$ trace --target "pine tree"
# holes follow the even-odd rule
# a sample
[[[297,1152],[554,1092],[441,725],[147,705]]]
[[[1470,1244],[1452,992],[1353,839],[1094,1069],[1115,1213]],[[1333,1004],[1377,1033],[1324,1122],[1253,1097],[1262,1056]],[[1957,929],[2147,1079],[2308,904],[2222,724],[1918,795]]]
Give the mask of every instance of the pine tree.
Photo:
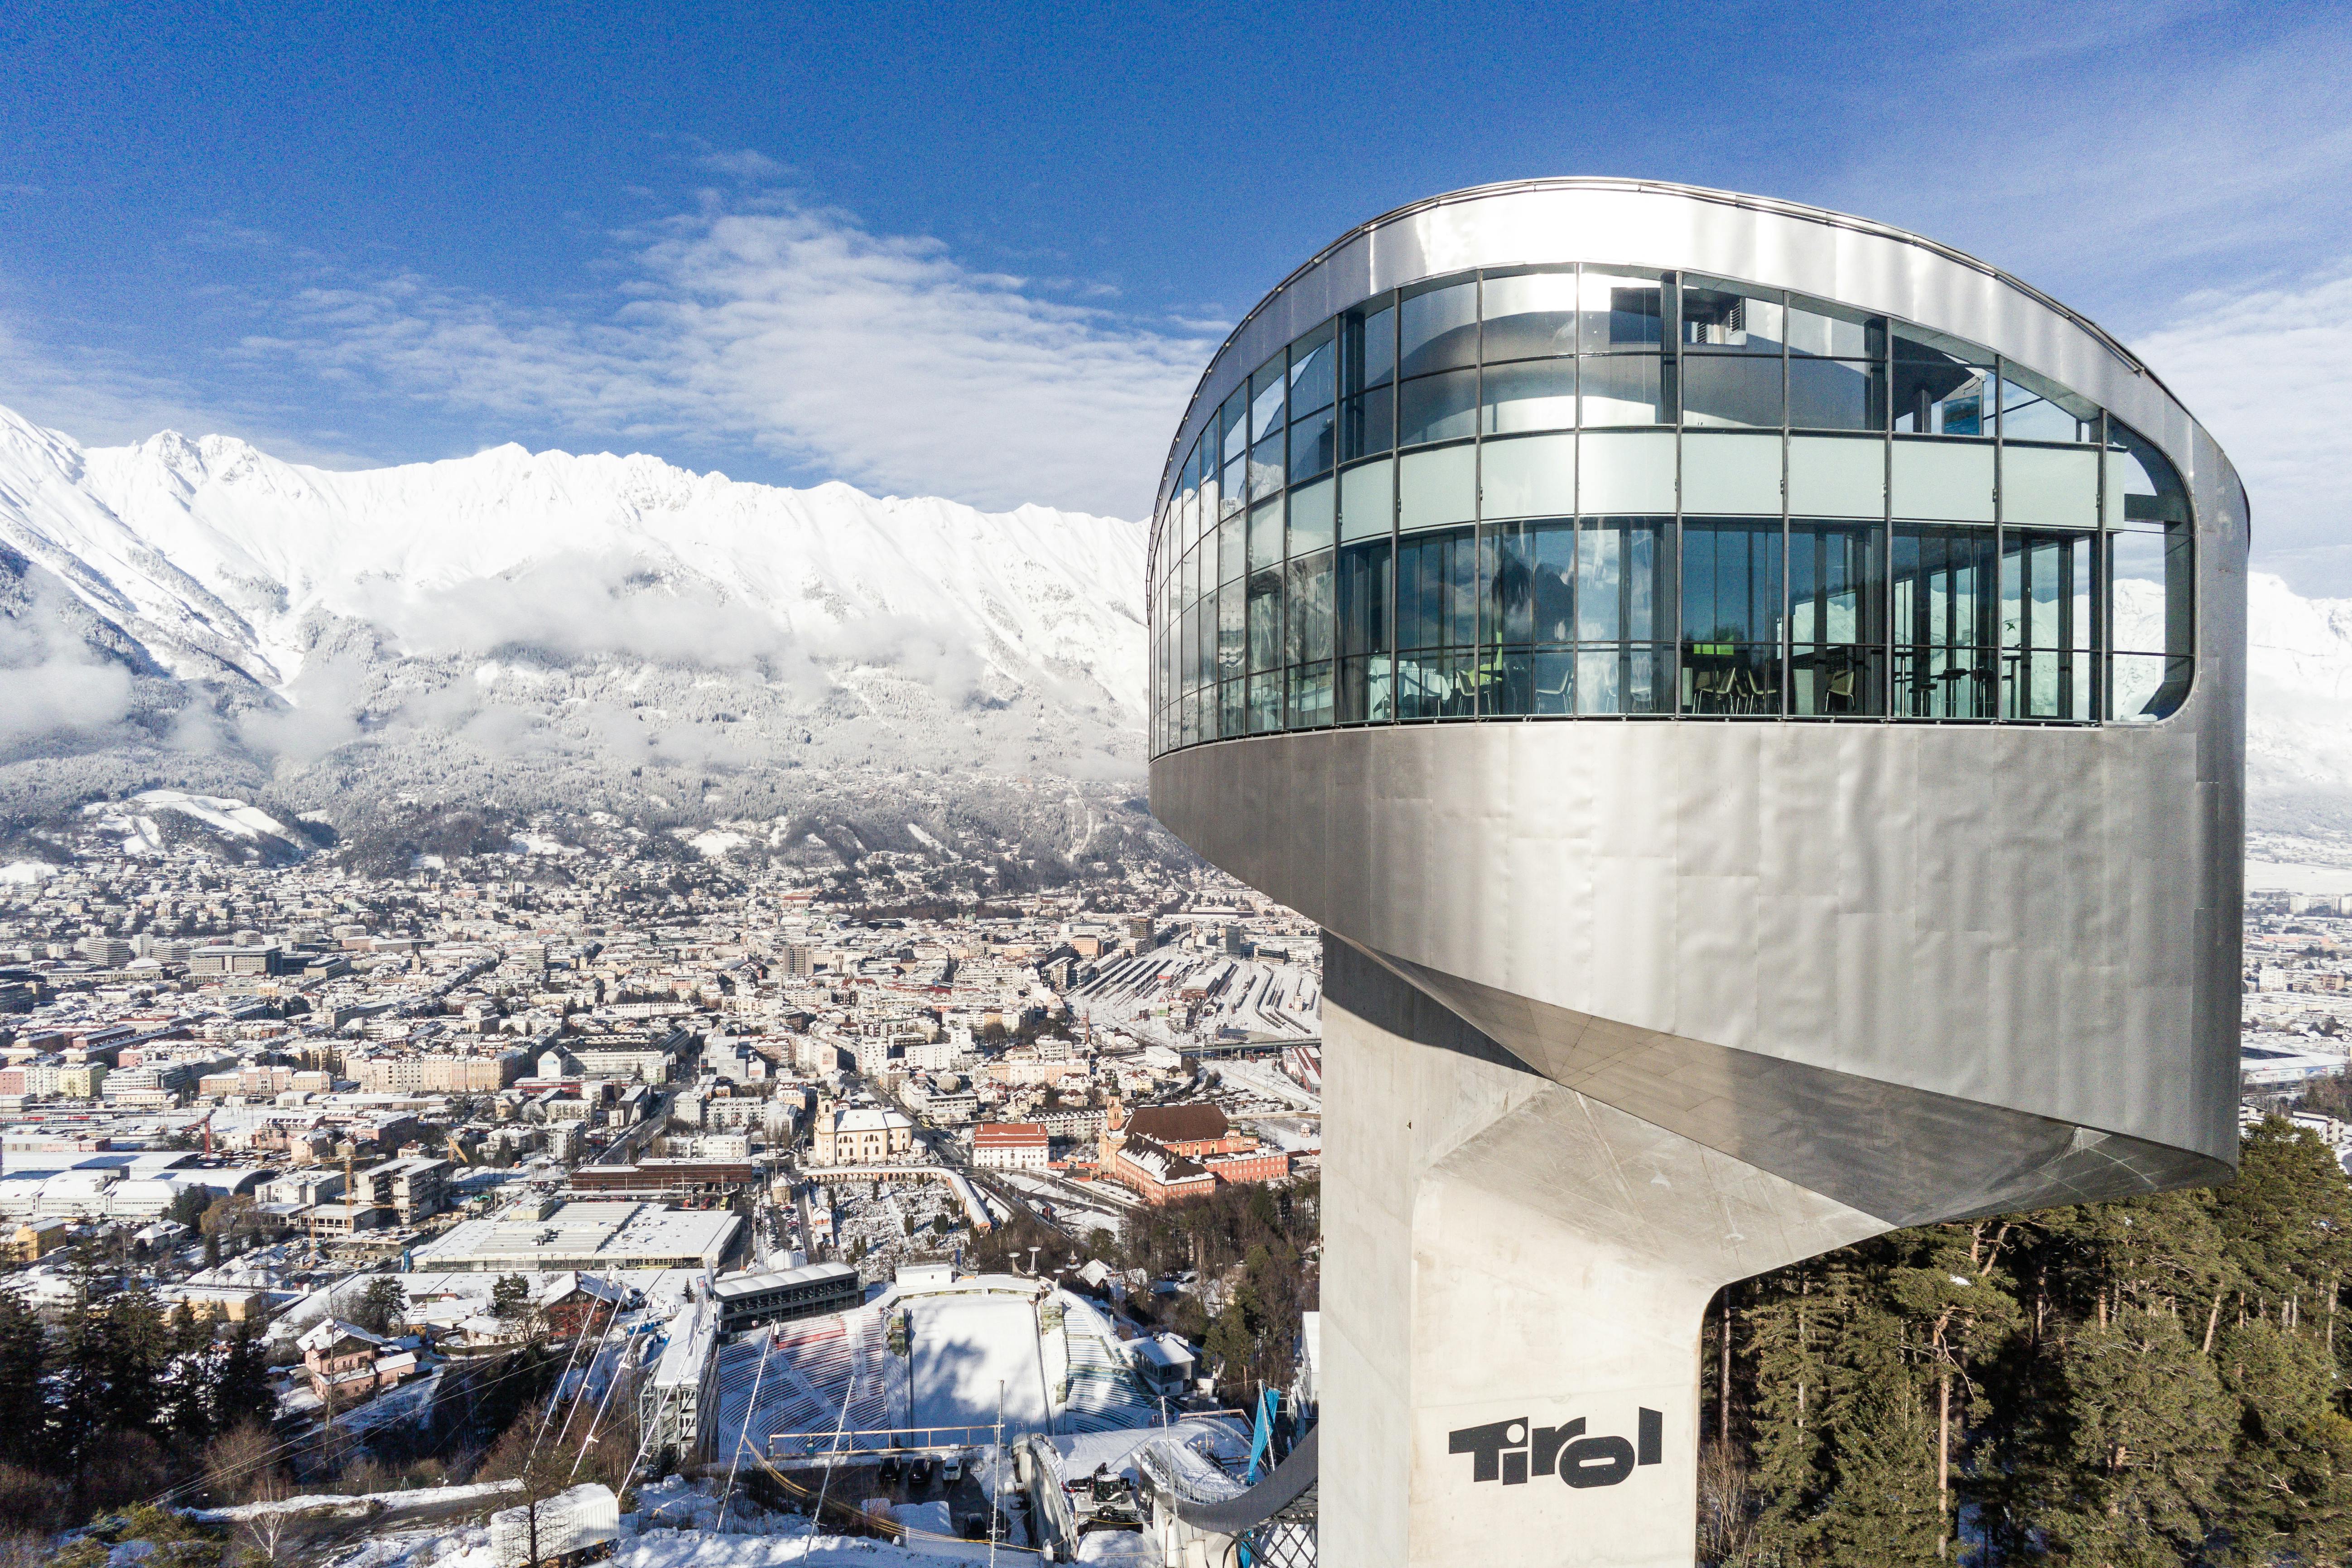
[[[2252,1565],[2286,1561],[2341,1562],[2352,1545],[2352,1423],[2336,1406],[2332,1360],[2320,1338],[2257,1321],[2221,1330],[2212,1360],[2221,1381],[2241,1410],[2227,1463],[2220,1477],[2218,1520],[2224,1560]]]
[[[1886,1303],[1874,1279],[1869,1291],[1858,1290],[1838,1327],[1828,1401],[1828,1486],[1813,1523],[1813,1533],[1828,1561],[1834,1563],[1927,1563],[1934,1560],[1942,1524],[1936,1486],[1936,1434],[1926,1380],[1908,1352],[1903,1319]]]
[[[2076,1559],[2126,1568],[2174,1568],[2201,1552],[2218,1497],[2217,1482],[2227,1454],[2233,1408],[2209,1358],[2186,1335],[2181,1320],[2170,1312],[2128,1305],[2105,1322],[2079,1327],[2063,1347],[2063,1365],[2071,1441],[2064,1458],[2064,1495],[2037,1521],[2051,1541]]]
[[[0,1289],[0,1461],[31,1469],[47,1468],[49,1412],[43,1379],[47,1364],[44,1331],[38,1319],[14,1289]]]

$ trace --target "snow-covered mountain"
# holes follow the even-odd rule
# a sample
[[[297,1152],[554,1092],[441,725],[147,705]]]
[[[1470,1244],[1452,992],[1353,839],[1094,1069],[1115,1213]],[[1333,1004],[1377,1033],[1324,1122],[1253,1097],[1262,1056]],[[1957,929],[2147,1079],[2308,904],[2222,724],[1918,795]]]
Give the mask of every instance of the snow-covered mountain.
[[[233,438],[162,434],[134,447],[92,449],[0,408],[0,795],[17,807],[125,782],[323,797],[348,791],[680,808],[787,772],[833,781],[879,771],[1086,782],[1127,794],[1140,776],[1144,660],[1141,524],[1032,507],[995,515],[937,499],[876,499],[840,483],[799,491],[690,473],[646,456],[533,454],[510,445],[463,459],[344,473],[282,462]]]
[[[840,483],[798,491],[689,473],[651,458],[497,449],[463,459],[348,473],[283,463],[236,439],[161,434],[133,447],[88,448],[0,408],[0,811],[16,816],[156,786],[239,798],[268,793],[304,811],[380,798],[669,812],[688,820],[760,816],[828,793],[853,801],[878,777],[910,781],[939,800],[992,780],[1037,797],[1081,839],[1139,793],[1144,677],[1141,524],[1032,508],[993,516],[940,500],[875,499]],[[2304,600],[2273,575],[2251,576],[2251,817],[2275,831],[2352,831],[2352,601]]]

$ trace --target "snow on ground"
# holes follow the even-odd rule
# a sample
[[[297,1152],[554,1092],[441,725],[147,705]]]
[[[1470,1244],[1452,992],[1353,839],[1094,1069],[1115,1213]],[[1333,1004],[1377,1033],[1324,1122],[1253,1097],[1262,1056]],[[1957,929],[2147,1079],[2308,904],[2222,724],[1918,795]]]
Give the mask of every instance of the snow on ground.
[[[998,1418],[1000,1381],[1003,1386],[1003,1419],[1012,1429],[1044,1430],[1051,1424],[1034,1306],[1020,1298],[971,1293],[916,1297],[911,1302],[916,1426],[992,1426]]]
[[[688,842],[706,858],[719,858],[747,842],[745,836],[740,833],[718,829],[709,829],[692,837]]]
[[[35,883],[60,873],[62,868],[46,862],[28,860],[18,860],[0,868],[0,883],[23,884]]]

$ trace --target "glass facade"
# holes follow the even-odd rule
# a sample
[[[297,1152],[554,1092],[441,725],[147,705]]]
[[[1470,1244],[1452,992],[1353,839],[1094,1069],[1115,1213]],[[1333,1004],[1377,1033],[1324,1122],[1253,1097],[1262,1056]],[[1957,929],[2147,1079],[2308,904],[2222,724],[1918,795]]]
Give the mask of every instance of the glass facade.
[[[1572,266],[1463,273],[1375,297],[1319,325],[1254,371],[1204,423],[1154,524],[1151,558],[1153,752],[1282,729],[1456,720],[1684,717],[1721,721],[2154,722],[2181,705],[2194,664],[2192,516],[2179,474],[2148,441],[2083,398],[1987,350],[1906,322],[1736,280],[1632,268]]]

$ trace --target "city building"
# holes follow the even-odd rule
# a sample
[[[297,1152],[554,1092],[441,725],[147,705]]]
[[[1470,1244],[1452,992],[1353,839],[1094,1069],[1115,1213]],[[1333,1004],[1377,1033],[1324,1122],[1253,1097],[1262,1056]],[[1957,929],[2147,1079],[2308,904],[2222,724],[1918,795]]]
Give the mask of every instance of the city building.
[[[2220,1181],[2236,1161],[2247,500],[2228,459],[2151,371],[2094,323],[1982,261],[1884,225],[1781,202],[1653,183],[1567,179],[1496,186],[1422,201],[1342,235],[1246,314],[1209,364],[1170,449],[1150,542],[1151,809],[1198,853],[1324,928],[1324,1270],[1320,1551],[1352,1566],[1551,1562],[1566,1540],[1591,1562],[1688,1563],[1693,1551],[1701,1313],[1719,1285],[1901,1226]]]
[[[766,1273],[740,1276],[718,1280],[710,1294],[720,1313],[722,1332],[729,1334],[753,1326],[845,1310],[861,1305],[865,1294],[857,1269],[846,1264],[824,1263]]]
[[[732,1257],[743,1240],[743,1220],[719,1210],[690,1211],[633,1201],[579,1201],[530,1206],[485,1219],[464,1221],[413,1249],[411,1268],[423,1272],[570,1270],[607,1276],[615,1270],[676,1268],[719,1270]]]
[[[901,1112],[877,1106],[835,1106],[831,1100],[821,1100],[813,1129],[811,1164],[823,1166],[880,1163],[905,1157],[912,1148],[912,1121]]]
[[[1033,1123],[982,1122],[974,1128],[972,1137],[972,1164],[984,1169],[1045,1170],[1049,1161],[1049,1138],[1045,1127]]]

